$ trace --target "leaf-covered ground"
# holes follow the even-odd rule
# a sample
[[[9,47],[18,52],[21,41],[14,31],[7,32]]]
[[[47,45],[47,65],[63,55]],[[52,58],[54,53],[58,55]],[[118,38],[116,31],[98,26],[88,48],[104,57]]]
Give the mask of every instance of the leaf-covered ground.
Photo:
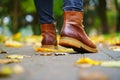
[[[85,59],[80,53],[74,54],[72,53],[74,53],[73,49],[64,48],[60,46],[58,50],[46,49],[45,47],[44,49],[40,48],[41,44],[42,36],[37,36],[35,35],[31,36],[27,36],[23,37],[20,32],[10,37],[0,35],[0,42],[1,40],[0,49],[1,47],[0,56],[0,79],[6,78],[8,80],[55,80],[78,80],[78,78],[81,80],[90,79],[101,78],[105,80],[119,80],[120,78],[119,73],[120,75],[120,63],[119,65],[120,57],[120,34],[99,35],[95,36],[90,36],[90,37],[94,43],[95,42],[98,47],[98,53],[92,54],[91,53],[89,54],[85,53]],[[60,36],[58,34],[57,38],[59,41]],[[80,64],[86,64],[84,65],[82,65],[82,68]],[[90,64],[91,65],[85,65],[88,64]]]

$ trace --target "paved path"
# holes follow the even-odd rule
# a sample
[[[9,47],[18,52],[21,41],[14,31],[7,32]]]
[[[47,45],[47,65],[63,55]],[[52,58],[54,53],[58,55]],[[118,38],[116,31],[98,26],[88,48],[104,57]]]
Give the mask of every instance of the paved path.
[[[4,79],[0,79],[1,80],[78,80],[79,72],[82,70],[74,66],[74,62],[81,57],[81,54],[73,54],[65,56],[46,56],[34,55],[38,53],[34,51],[32,47],[25,47],[17,49],[15,48],[6,48],[4,47],[2,48],[8,52],[8,54],[19,54],[33,56],[30,58],[24,58],[23,62],[22,62],[18,64],[22,65],[25,70],[25,72],[23,74],[19,75],[12,75],[11,77]],[[86,56],[93,59],[100,60],[120,60],[120,52],[115,52],[107,49],[103,47],[99,47],[99,52],[96,54],[85,54],[85,56]],[[87,70],[87,71],[92,72],[96,71],[101,72],[102,72],[107,76],[109,76],[110,80],[120,80],[120,68],[107,68],[98,66],[96,67],[92,67],[88,69]],[[0,54],[0,58],[2,58],[5,56],[2,54]],[[14,63],[12,64],[7,64],[13,67]]]

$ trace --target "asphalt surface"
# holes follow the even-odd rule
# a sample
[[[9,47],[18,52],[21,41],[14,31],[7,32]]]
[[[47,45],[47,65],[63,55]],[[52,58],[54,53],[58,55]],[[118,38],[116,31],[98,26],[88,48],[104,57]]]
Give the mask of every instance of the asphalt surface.
[[[25,57],[21,63],[18,63],[17,64],[21,65],[24,69],[25,70],[24,73],[17,75],[15,74],[9,77],[5,78],[0,78],[0,80],[80,80],[80,72],[82,71],[90,73],[96,72],[100,72],[104,75],[110,78],[108,79],[111,80],[120,80],[120,68],[112,68],[96,66],[97,67],[91,67],[86,69],[82,69],[77,67],[74,65],[75,61],[81,58],[81,54],[72,54],[64,56],[45,56],[35,55],[39,53],[37,51],[36,53],[32,47],[28,47],[16,48],[8,48],[1,46],[4,50],[8,52],[8,54],[18,54],[32,56],[30,57]],[[100,46],[98,46],[99,52],[94,54],[85,54],[85,56],[96,60],[103,60],[101,61],[108,60],[120,60],[120,52],[116,52]],[[17,63],[11,63],[13,64],[4,64],[10,66],[14,66]],[[0,54],[0,58],[4,58],[5,55],[4,54]],[[0,66],[4,66],[2,65],[0,65]]]

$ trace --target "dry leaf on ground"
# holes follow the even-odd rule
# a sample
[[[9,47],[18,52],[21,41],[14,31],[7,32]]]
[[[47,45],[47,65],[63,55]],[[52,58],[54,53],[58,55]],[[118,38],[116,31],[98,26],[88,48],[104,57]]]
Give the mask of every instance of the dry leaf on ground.
[[[9,66],[3,66],[0,70],[0,77],[7,76],[8,76],[12,75],[13,71],[12,70]]]
[[[3,50],[0,50],[0,54],[6,54],[7,52]]]
[[[30,57],[32,56],[23,55],[13,54],[11,55],[6,55],[6,58],[13,59],[23,59],[25,57]]]
[[[71,52],[71,53],[75,51],[72,49],[62,49],[64,48],[60,49],[55,49],[43,48],[35,48],[35,51],[40,52]]]
[[[22,55],[18,55],[15,54],[11,55],[6,55],[6,58],[13,59],[23,59],[25,57]]]
[[[53,55],[58,56],[68,55],[68,53],[64,53],[58,52],[60,53],[56,53]]]
[[[50,56],[54,53],[48,52],[43,52],[45,53],[41,52],[43,53],[38,53],[42,56]]]
[[[120,61],[103,61],[101,64],[101,66],[108,67],[116,67],[120,68]]]
[[[35,48],[35,51],[40,52],[57,52],[59,50],[54,49],[42,48]]]
[[[112,46],[108,48],[112,50],[115,51],[120,51],[120,46]]]
[[[6,48],[7,47],[19,48],[23,46],[23,44],[19,42],[15,41],[6,41],[5,44]]]
[[[4,64],[13,63],[17,63],[21,62],[21,60],[15,59],[0,59],[0,64]]]
[[[102,62],[98,61],[88,58],[82,58],[78,60],[77,60],[75,64],[78,65],[86,65],[84,64],[88,65],[91,65],[96,66],[102,64],[100,63]]]

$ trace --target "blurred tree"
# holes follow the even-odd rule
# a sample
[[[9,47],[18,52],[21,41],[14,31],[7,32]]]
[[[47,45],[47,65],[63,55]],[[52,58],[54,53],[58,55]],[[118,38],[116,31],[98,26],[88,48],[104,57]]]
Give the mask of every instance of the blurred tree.
[[[39,34],[40,28],[38,24],[38,18],[35,8],[33,0],[11,0],[13,1],[9,0],[0,0],[0,17],[1,19],[7,16],[10,17],[11,21],[11,27],[9,27],[13,33],[17,32],[19,28],[27,26],[28,24],[32,25],[33,30],[35,34]],[[84,22],[85,26],[88,26],[86,27],[85,27],[87,31],[90,31],[90,29],[94,28],[102,30],[103,33],[108,33],[109,31],[108,26],[108,22],[107,18],[109,19],[112,19],[110,18],[108,18],[110,15],[106,16],[106,12],[108,12],[108,11],[106,8],[106,1],[109,2],[106,0],[84,0],[85,3],[84,8],[85,13]],[[62,15],[63,11],[62,8],[63,0],[54,0],[54,12],[55,20],[57,25],[58,33],[59,33],[62,26],[63,20]],[[120,5],[120,0],[114,0],[115,2],[116,3],[112,5],[116,5],[116,7],[118,14],[118,20],[116,29],[119,33],[120,29],[120,7],[119,3]],[[30,15],[28,14],[32,15],[33,19],[33,21],[31,22],[27,22],[25,19],[26,15]],[[111,14],[115,14],[113,13],[112,12],[112,8],[111,11],[109,9],[109,12],[111,12]],[[113,26],[116,24],[111,25]],[[116,17],[113,18],[116,19]],[[109,24],[110,26],[110,23]]]
[[[105,34],[109,32],[108,21],[107,21],[106,8],[106,0],[99,0],[98,13],[100,17],[101,21],[101,26],[103,34]]]
[[[54,15],[55,19],[58,32],[59,34],[61,29],[63,23],[63,19],[62,15],[63,11],[62,8],[63,0],[54,0]]]
[[[22,9],[24,13],[31,13],[35,12],[34,0],[21,0],[21,3],[20,4]]]
[[[0,0],[0,9],[1,7],[0,11],[0,15],[3,16],[10,16],[12,20],[12,26],[11,31],[14,33],[16,33],[21,26],[21,21],[26,21],[22,19],[25,19],[25,15],[29,13],[30,13],[34,16],[32,17],[36,16],[34,4],[33,0],[11,0],[13,1],[7,0]],[[37,23],[37,21],[34,21],[32,23],[35,27]],[[36,20],[38,19],[33,19]],[[35,28],[34,26],[33,28]]]
[[[83,24],[84,24],[86,32],[89,33],[91,30],[92,29],[94,28],[95,30],[96,26],[92,26],[95,24],[95,19],[97,15],[96,13],[96,9],[95,4],[96,4],[94,0],[84,0],[84,14],[85,12],[84,19]],[[97,27],[98,27],[98,26],[97,25]]]
[[[12,17],[11,13],[12,15],[11,11],[14,11],[12,9],[13,5],[11,5],[12,3],[12,1],[6,0],[0,0],[0,16],[2,24],[2,27],[4,27],[4,22],[3,21],[5,17],[9,17],[10,19],[11,20],[11,15]],[[7,27],[11,28],[12,26],[11,25],[12,23],[10,20],[10,24],[7,24],[6,28]]]
[[[13,24],[13,33],[16,33],[18,28],[18,17],[19,19],[18,15],[19,17],[18,13],[19,15],[19,10],[17,10],[21,7],[19,6],[20,0],[12,0],[13,5],[13,9],[11,13],[12,13],[13,21],[12,20]]]
[[[120,32],[120,1],[118,0],[114,0],[115,2],[116,9],[118,14],[117,20],[116,31],[119,32]]]
[[[21,6],[21,7],[24,13],[24,15],[31,14],[33,17],[34,18],[32,23],[27,23],[30,24],[32,25],[32,27],[34,34],[40,34],[40,28],[38,24],[38,18],[37,14],[34,3],[34,0],[22,0],[21,4],[20,2]],[[29,5],[28,6],[28,4],[29,4]]]
[[[6,16],[10,16],[12,20],[12,29],[11,29],[13,32],[14,33],[17,31],[19,23],[18,22],[19,14],[20,10],[17,10],[21,7],[19,5],[20,1],[19,3],[20,0],[11,0],[13,1],[7,0],[0,0],[0,2],[2,10],[0,11],[2,11],[1,14],[0,12],[1,16],[5,17]],[[12,6],[12,4],[13,4],[13,5]]]
[[[8,4],[9,0],[0,0],[0,16],[4,16],[2,15],[9,13],[10,9],[11,11],[11,6],[9,6],[10,4]],[[8,9],[8,5],[9,7]],[[7,5],[7,6],[6,7],[6,5]]]

